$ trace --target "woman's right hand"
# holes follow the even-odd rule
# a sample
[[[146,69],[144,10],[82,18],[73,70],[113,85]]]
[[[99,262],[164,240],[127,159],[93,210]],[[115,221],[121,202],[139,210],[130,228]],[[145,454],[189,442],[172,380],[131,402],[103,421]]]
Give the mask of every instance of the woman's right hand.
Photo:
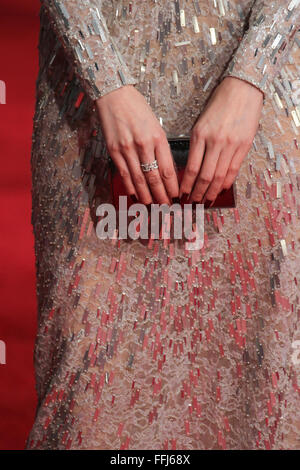
[[[128,195],[134,195],[142,203],[146,205],[153,203],[164,204],[162,203],[172,204],[172,198],[179,196],[179,186],[171,152],[166,135],[155,115],[142,94],[132,85],[126,85],[108,93],[96,100],[96,105],[108,152],[120,173]],[[152,163],[156,158],[159,168],[143,173],[140,163]]]

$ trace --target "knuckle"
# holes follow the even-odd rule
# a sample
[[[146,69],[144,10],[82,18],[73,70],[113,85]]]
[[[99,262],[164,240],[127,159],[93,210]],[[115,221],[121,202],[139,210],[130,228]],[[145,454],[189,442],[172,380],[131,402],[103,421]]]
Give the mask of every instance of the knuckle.
[[[224,175],[218,174],[217,173],[214,177],[214,181],[219,184],[220,183],[223,181],[224,177]]]
[[[200,140],[204,138],[205,134],[205,130],[204,127],[199,125],[195,128],[194,129],[191,136],[191,142],[196,143]]]
[[[187,176],[191,177],[192,178],[196,178],[198,174],[198,172],[194,167],[188,166],[187,166],[185,171],[186,171]]]
[[[160,142],[164,140],[165,138],[165,134],[163,130],[162,129],[160,130],[156,130],[158,131],[154,132],[153,137],[152,137],[155,142]]]
[[[148,176],[148,181],[151,186],[156,186],[160,183],[160,179],[158,174],[156,173],[150,172],[150,174]]]
[[[119,151],[119,146],[117,142],[113,141],[106,143],[106,146],[109,153],[115,153]]]
[[[167,180],[168,179],[172,178],[174,175],[174,169],[169,167],[166,167],[161,170],[161,174],[162,178]]]
[[[119,144],[120,148],[124,151],[128,150],[132,147],[133,141],[130,139],[122,139]]]
[[[210,184],[212,180],[211,177],[207,176],[203,175],[205,176],[201,176],[199,179],[199,183],[202,185],[206,185]]]
[[[232,135],[228,136],[227,140],[228,144],[235,145],[239,143],[239,138],[235,135]]]
[[[135,145],[138,147],[144,147],[145,143],[145,139],[140,137],[136,137],[135,140]]]
[[[138,137],[136,138],[135,139],[135,145],[139,148],[144,148],[148,147],[151,142],[151,139],[147,137]]]
[[[127,179],[129,177],[129,173],[127,169],[126,169],[123,168],[119,170],[120,175],[122,179]]]
[[[226,141],[227,140],[225,136],[221,133],[220,133],[216,135],[213,135],[212,138],[212,142],[216,144],[224,144]]]
[[[135,184],[138,185],[144,185],[145,181],[143,175],[141,173],[137,173],[134,177]]]

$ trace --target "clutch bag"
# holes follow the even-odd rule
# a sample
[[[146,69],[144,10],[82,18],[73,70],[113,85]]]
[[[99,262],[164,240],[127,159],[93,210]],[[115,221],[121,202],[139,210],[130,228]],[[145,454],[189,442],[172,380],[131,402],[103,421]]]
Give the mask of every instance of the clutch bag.
[[[174,137],[168,137],[168,141],[175,165],[175,167],[179,184],[181,182],[184,172],[188,157],[190,141],[190,136],[176,136]],[[127,196],[127,207],[128,207],[134,203],[127,194],[120,175],[113,161],[109,155],[108,157],[109,167],[108,167],[113,203],[117,210],[118,208],[119,196]],[[223,189],[218,195],[210,209],[221,208],[232,208],[236,207],[236,192],[235,183],[233,183],[231,187],[227,189]],[[205,201],[204,205],[204,209],[208,209],[210,202]]]

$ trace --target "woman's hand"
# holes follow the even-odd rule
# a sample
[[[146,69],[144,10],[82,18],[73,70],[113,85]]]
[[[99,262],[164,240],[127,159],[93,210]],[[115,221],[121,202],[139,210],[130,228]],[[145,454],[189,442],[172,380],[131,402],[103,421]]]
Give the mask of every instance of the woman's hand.
[[[180,197],[185,193],[190,195],[189,202],[195,201],[200,202],[211,201],[211,206],[221,190],[230,188],[240,168],[242,162],[250,150],[254,138],[257,131],[263,103],[263,94],[260,90],[244,81],[233,77],[225,77],[214,91],[204,111],[193,126],[191,133],[189,157],[180,187]]]
[[[96,105],[108,152],[120,173],[128,195],[134,195],[141,203],[148,204],[155,202],[160,204],[164,203],[171,204],[172,197],[178,197],[179,191],[179,186],[171,152],[165,133],[155,115],[142,94],[132,85],[126,85],[111,92],[101,97],[96,101]],[[140,163],[150,163],[157,159],[159,169],[155,169],[144,173],[141,168]]]

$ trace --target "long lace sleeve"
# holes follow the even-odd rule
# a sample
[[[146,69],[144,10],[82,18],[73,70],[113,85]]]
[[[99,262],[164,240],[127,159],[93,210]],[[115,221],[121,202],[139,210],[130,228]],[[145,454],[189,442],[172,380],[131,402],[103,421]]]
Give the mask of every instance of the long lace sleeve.
[[[294,35],[299,27],[300,11],[300,0],[271,0],[261,1],[254,1],[249,19],[248,27],[234,55],[222,77],[229,76],[237,77],[250,83],[260,89],[265,96],[269,91],[268,86],[285,63],[286,63],[289,53],[294,42]]]
[[[109,33],[106,22],[101,10],[102,0],[39,0],[49,13],[49,18],[64,47],[74,66],[74,70],[78,77],[86,93],[94,100],[122,86],[130,84],[136,84],[137,80],[132,75]]]

